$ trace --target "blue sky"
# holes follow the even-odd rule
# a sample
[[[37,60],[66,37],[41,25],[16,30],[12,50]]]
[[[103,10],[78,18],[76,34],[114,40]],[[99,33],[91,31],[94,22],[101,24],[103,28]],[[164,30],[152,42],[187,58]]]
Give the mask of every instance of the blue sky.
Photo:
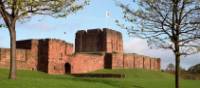
[[[83,30],[97,28],[110,28],[119,31],[123,34],[124,47],[124,51],[127,52],[131,53],[132,52],[160,58],[162,59],[162,68],[165,68],[167,64],[175,62],[174,61],[173,53],[169,51],[160,49],[156,49],[152,50],[148,48],[146,41],[141,39],[129,37],[126,31],[117,26],[115,22],[114,23],[114,19],[122,20],[123,15],[121,9],[115,4],[114,0],[91,0],[91,3],[82,10],[77,12],[76,14],[72,14],[68,16],[65,18],[54,18],[47,16],[35,16],[28,20],[22,23],[23,22],[19,22],[18,21],[16,31],[17,29],[17,40],[31,39],[35,39],[54,38],[64,40],[71,43],[74,43],[75,35],[76,31],[79,30]],[[183,58],[181,63],[182,67],[187,68],[192,65],[199,63],[200,63],[200,55],[196,54],[188,57]],[[4,29],[0,30],[0,47],[8,48],[9,46],[9,34],[7,30],[8,29]],[[111,17],[106,17],[106,12],[110,12],[111,13]],[[133,0],[126,0],[126,4],[127,3]]]

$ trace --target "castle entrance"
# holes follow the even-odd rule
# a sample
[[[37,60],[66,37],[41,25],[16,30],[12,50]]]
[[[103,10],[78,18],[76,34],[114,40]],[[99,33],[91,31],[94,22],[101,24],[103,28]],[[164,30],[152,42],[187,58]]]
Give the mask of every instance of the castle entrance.
[[[111,53],[107,53],[105,56],[104,61],[104,68],[108,69],[112,69],[112,54]]]
[[[65,63],[65,74],[71,74],[71,65],[69,63]]]

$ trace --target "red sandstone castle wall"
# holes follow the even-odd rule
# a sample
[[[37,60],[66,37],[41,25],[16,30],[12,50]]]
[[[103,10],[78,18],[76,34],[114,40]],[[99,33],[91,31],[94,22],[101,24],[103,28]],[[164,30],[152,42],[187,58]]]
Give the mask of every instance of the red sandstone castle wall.
[[[130,68],[128,69],[133,68],[145,69],[150,70],[160,70],[160,59],[153,58],[145,56],[134,54],[128,54],[116,53],[112,53],[112,67],[113,69],[118,68]]]
[[[85,38],[87,38],[85,40],[87,41],[83,41],[86,43],[84,49],[85,47],[85,51],[87,52],[102,51],[102,47],[101,49],[102,45],[101,45],[103,41],[101,38],[102,37],[101,30],[99,29],[95,29],[97,30],[87,30],[87,33]]]
[[[49,52],[48,57],[48,73],[51,74],[65,74],[65,63],[70,62],[70,56],[68,55],[72,55],[73,51],[73,45],[65,42],[63,41],[57,40],[51,39],[53,40],[49,40],[48,43],[49,47],[48,54]]]
[[[16,52],[16,58],[17,68],[20,69],[35,70],[36,70],[37,62],[37,61],[32,58],[34,58],[30,50],[21,49],[17,49]],[[10,49],[0,49],[0,67],[7,68],[10,66]]]
[[[17,41],[16,44],[16,48],[19,49],[23,49],[30,50],[32,53],[32,55],[35,55],[33,56],[37,58],[38,54],[38,47],[39,41],[34,39],[32,40],[27,40]]]
[[[70,60],[72,60],[71,63],[72,69],[71,71],[73,74],[78,73],[85,73],[101,69],[105,68],[104,67],[104,56],[106,56],[102,53],[92,53],[94,54],[88,53],[78,53],[73,56],[71,57],[74,58]]]
[[[102,52],[102,51],[111,53],[112,52],[123,52],[123,46],[122,37],[121,33],[116,31],[104,28],[103,30],[99,29],[94,29],[85,31],[83,30],[79,31],[76,33],[75,46],[75,52],[100,52],[98,51]]]
[[[123,53],[112,53],[112,69],[123,68],[123,64],[124,62],[123,57]]]
[[[155,66],[155,61],[153,60],[151,60],[151,70],[156,69]]]
[[[88,30],[87,32],[83,30],[79,31],[76,33],[75,46],[76,46],[75,49],[76,52],[90,52],[103,51],[101,43],[102,45],[103,41],[102,39],[101,39],[103,35],[102,34],[100,29],[97,29],[93,30]]]
[[[135,68],[135,59],[133,54],[124,54],[124,68]]]
[[[104,28],[103,31],[104,36],[105,38],[104,37],[105,43],[105,48],[106,52],[110,53],[115,52],[121,52],[122,54],[123,50],[123,44],[122,37],[121,33],[116,31]]]
[[[29,56],[31,57],[26,59],[31,60],[35,62],[36,63],[31,63],[36,65],[33,66],[35,66],[35,70],[36,69],[39,71],[47,72],[48,70],[48,48],[49,50],[48,45],[49,47],[48,42],[49,39],[36,40],[34,39],[32,40],[28,40],[18,41],[16,42],[17,46],[16,45],[17,49],[25,49],[31,51],[29,52],[31,56]],[[21,65],[23,66],[22,63]],[[26,67],[25,65],[24,67]]]
[[[155,59],[157,60],[151,60],[151,70],[159,70],[160,68],[160,59]]]
[[[139,68],[142,69],[143,67],[143,61],[144,63],[143,59],[144,61],[143,56],[139,55],[136,55],[134,56],[135,60],[135,68]]]
[[[22,69],[37,70],[37,60],[38,56],[36,52],[38,52],[37,47],[36,49],[38,42],[35,40],[29,40],[25,41],[17,41],[16,44],[17,49],[16,50],[16,59],[17,67],[18,69]],[[0,67],[3,67],[8,68],[10,65],[9,66],[10,62],[10,49],[0,49],[0,54],[1,52],[0,57],[1,57],[0,62]]]
[[[49,47],[49,51],[48,49],[49,56],[48,54],[49,59],[60,60],[61,60],[67,56],[68,55],[74,54],[73,53],[73,45],[65,42],[64,41],[56,40],[50,40],[48,41]]]
[[[38,60],[38,44],[39,44],[38,40],[32,39],[34,40],[28,40],[18,41],[16,42],[16,46],[17,50],[22,49],[26,50],[27,51],[26,54],[27,52],[27,57],[25,57],[27,60],[27,62],[16,64],[18,65],[22,65],[20,67],[24,68],[22,67],[28,67],[30,64],[32,68],[32,70],[37,70]],[[20,53],[16,53],[16,56],[20,55],[22,53],[18,52]],[[25,65],[28,64],[28,66]]]
[[[65,66],[63,66],[67,63],[71,64],[71,72],[74,73],[84,73],[97,70],[99,69],[103,69],[105,65],[105,64],[104,60],[107,59],[104,54],[99,53],[95,54],[89,53],[79,53],[74,56],[71,57],[67,55],[63,48],[64,48],[65,44],[53,41],[49,41],[50,45],[49,46],[49,52],[48,67],[46,70],[48,69],[48,73],[51,74],[64,74],[65,72]],[[111,55],[112,63],[110,63],[112,69],[121,68],[138,68],[155,70],[159,70],[160,68],[160,59],[156,59],[139,55],[133,54],[132,54],[112,53]],[[17,68],[22,69],[27,69],[32,70],[36,69],[37,65],[37,60],[35,60],[36,57],[32,54],[31,50],[21,49],[17,49],[17,58],[16,56],[17,62]],[[9,49],[0,49],[0,67],[9,67],[9,53],[10,53]],[[58,54],[62,55],[63,54],[64,55],[65,52],[66,56],[63,56],[60,58],[56,58]],[[54,51],[59,51],[55,53]],[[44,64],[46,63],[42,63],[40,64]],[[40,51],[41,53],[41,48]]]
[[[120,68],[137,68],[155,70],[159,70],[160,68],[160,59],[157,59],[140,55],[134,54],[123,54],[123,46],[122,37],[121,33],[112,30],[106,29],[101,30],[99,29],[94,29],[96,30],[81,31],[77,32],[76,35],[75,46],[76,44],[75,51],[76,51],[75,55],[71,55],[73,54],[73,45],[65,42],[63,41],[53,39],[37,40],[33,40],[17,41],[17,51],[16,55],[17,63],[17,67],[20,69],[24,69],[37,70],[49,73],[50,74],[65,74],[66,70],[70,69],[71,73],[84,73],[93,71],[105,68],[109,68],[113,69]],[[0,67],[9,67],[9,61],[10,53],[9,49],[0,49]],[[106,53],[93,53],[96,52],[100,52],[98,51],[103,51]],[[71,67],[66,69],[66,64],[71,65],[69,66]],[[77,53],[79,52],[86,52],[84,53]]]
[[[68,43],[66,43],[63,41],[52,39],[46,39],[42,40],[29,40],[17,41],[16,43],[17,47],[16,52],[17,68],[20,69],[38,70],[40,71],[47,72],[50,74],[64,74],[64,64],[68,61],[69,57],[73,52],[73,45]],[[4,67],[7,68],[9,67],[10,55],[10,49],[0,49],[0,67]]]
[[[92,58],[90,57],[96,54],[87,53],[83,53],[85,54],[79,54],[73,57],[71,57],[72,63],[71,61],[72,69],[72,73],[84,73],[93,71],[104,68],[109,68],[113,69],[122,68],[135,68],[151,70],[160,70],[160,63],[157,63],[161,60],[145,56],[134,54],[129,54],[117,53],[113,53],[102,55],[105,57],[94,57]],[[108,61],[111,60],[111,62]],[[92,61],[95,60],[97,61]],[[97,64],[100,63],[102,64]],[[103,60],[104,58],[104,62]],[[97,59],[98,58],[100,59]],[[150,69],[151,68],[153,69]]]
[[[76,33],[75,42],[75,52],[79,52],[84,51],[84,47],[86,46],[86,42],[83,41],[86,41],[86,31],[82,30],[81,30]]]
[[[143,62],[144,66],[143,64],[144,69],[150,70],[151,66],[150,63],[151,58],[145,56],[143,57],[144,59],[144,64]]]

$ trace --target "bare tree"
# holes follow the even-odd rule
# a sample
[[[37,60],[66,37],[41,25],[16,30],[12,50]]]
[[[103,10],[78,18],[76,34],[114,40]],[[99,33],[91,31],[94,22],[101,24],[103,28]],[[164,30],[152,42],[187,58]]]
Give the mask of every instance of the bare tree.
[[[86,5],[88,4],[88,0],[81,0],[83,1],[75,0],[0,0],[0,12],[2,19],[3,17],[4,22],[8,29],[10,34],[10,46],[11,50],[10,55],[10,67],[9,78],[12,79],[16,79],[16,22],[24,19],[29,18],[34,15],[47,15],[55,17],[64,17],[72,13],[73,13],[82,8]]]
[[[142,38],[147,39],[148,44],[152,47],[157,47],[172,50],[175,56],[175,88],[179,88],[179,75],[180,73],[179,68],[180,60],[181,56],[190,55],[198,52],[200,46],[199,42],[200,36],[200,0],[133,0],[133,3],[137,5],[137,6],[132,5],[134,4],[126,4],[122,2],[117,1],[117,5],[118,5],[122,8],[124,15],[125,23],[120,22],[116,21],[119,26],[123,28],[128,30],[129,34],[133,36],[139,37]]]

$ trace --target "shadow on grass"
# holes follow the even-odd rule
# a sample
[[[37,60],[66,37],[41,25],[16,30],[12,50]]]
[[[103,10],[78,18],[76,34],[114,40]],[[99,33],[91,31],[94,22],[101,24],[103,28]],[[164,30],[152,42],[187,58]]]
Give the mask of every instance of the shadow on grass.
[[[131,87],[132,82],[124,80],[125,79],[111,78],[113,79],[109,78],[84,78],[74,77],[70,77],[70,80],[77,81],[85,82],[94,83],[98,83],[103,84],[114,87],[115,88],[144,88],[144,87],[136,85],[132,85]],[[127,82],[130,82],[128,85]]]
[[[132,86],[135,88],[145,88],[140,86],[134,85]]]
[[[90,78],[82,77],[84,78],[79,77],[75,77],[68,75],[61,76],[53,75],[48,75],[50,76],[42,77],[44,79],[49,79],[60,80],[64,80],[62,81],[66,80],[70,80],[76,82],[81,82],[94,83],[98,83],[114,87],[115,88],[144,88],[144,87],[137,85],[136,86],[136,82],[133,86],[132,84],[134,84],[130,81],[126,81],[126,79],[124,78],[119,79],[121,78]]]

